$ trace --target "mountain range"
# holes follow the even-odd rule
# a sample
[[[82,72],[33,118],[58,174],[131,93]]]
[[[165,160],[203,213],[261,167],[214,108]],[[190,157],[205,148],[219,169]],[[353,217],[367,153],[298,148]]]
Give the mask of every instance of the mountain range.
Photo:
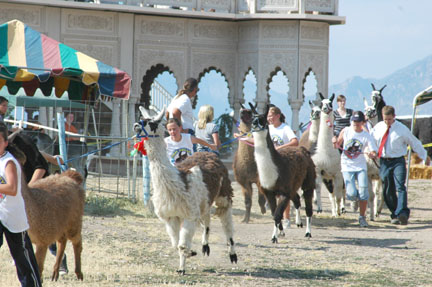
[[[347,102],[346,106],[353,109],[364,110],[363,98],[366,98],[371,105],[371,94],[372,90],[371,83],[373,83],[377,89],[381,89],[385,85],[387,85],[382,92],[386,104],[394,106],[396,111],[397,116],[408,115],[412,115],[413,108],[412,104],[414,96],[432,85],[432,55],[423,59],[415,62],[406,67],[399,70],[381,79],[368,78],[364,78],[356,76],[346,80],[342,83],[330,86],[329,89],[329,94],[335,93],[337,95],[342,94],[347,97]],[[419,114],[432,114],[432,107],[431,102],[418,107]]]

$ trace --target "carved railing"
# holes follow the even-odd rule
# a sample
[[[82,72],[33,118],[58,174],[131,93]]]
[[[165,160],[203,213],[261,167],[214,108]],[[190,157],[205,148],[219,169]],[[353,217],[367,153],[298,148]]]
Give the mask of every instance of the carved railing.
[[[159,8],[209,12],[233,13],[250,14],[269,13],[292,14],[315,14],[338,15],[338,4],[339,0],[82,0],[78,2],[92,2],[98,4],[113,4],[134,6]]]
[[[173,98],[173,95],[172,95],[157,81],[155,79],[151,86],[150,92],[151,102],[150,106],[155,110],[158,112],[164,107],[168,107]]]

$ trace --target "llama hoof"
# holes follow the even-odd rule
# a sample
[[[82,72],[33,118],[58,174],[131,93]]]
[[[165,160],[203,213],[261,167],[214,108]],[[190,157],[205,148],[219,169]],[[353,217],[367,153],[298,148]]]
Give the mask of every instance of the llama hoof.
[[[318,208],[317,211],[317,213],[322,213],[322,209],[320,208]]]
[[[53,271],[52,277],[51,280],[54,281],[58,281],[59,276],[59,272],[57,271]]]
[[[191,251],[188,257],[192,257],[197,255],[197,252],[196,252],[192,250]]]
[[[249,223],[249,218],[245,216],[241,222],[242,223]]]
[[[342,214],[346,214],[346,209],[344,208],[342,208],[341,211]],[[339,215],[340,215],[340,214],[339,213]]]
[[[261,212],[262,214],[266,214],[266,207],[264,206],[260,206]]]
[[[176,270],[176,272],[180,275],[185,275],[185,270]]]
[[[76,275],[78,280],[84,281],[83,280],[83,273],[81,272],[75,272]]]
[[[275,237],[272,238],[272,243],[278,243],[278,239]]]
[[[299,228],[303,228],[303,224],[301,223],[299,224],[297,224],[298,229]]]
[[[310,232],[307,232],[305,235],[305,237],[310,238],[312,237]]]
[[[206,244],[202,246],[202,251],[203,255],[205,255],[209,256],[210,252],[210,248],[208,244]]]
[[[237,265],[237,255],[235,254],[230,254],[230,259],[231,263],[236,263]]]

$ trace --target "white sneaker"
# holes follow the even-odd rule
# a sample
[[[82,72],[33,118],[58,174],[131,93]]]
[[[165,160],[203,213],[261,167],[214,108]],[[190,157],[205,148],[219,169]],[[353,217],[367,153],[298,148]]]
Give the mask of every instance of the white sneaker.
[[[368,222],[367,224],[366,217],[364,216],[359,216],[359,223],[360,227],[368,227]]]
[[[290,220],[288,219],[284,219],[283,222],[283,226],[284,230],[287,229],[289,229],[291,227]]]

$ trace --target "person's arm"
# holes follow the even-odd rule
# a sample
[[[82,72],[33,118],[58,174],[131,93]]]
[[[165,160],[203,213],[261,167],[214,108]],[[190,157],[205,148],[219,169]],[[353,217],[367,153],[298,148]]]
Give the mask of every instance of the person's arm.
[[[40,168],[36,168],[34,172],[30,181],[28,184],[31,184],[40,179],[45,175],[46,171],[47,170]]]
[[[217,133],[213,133],[212,136],[213,140],[216,145],[218,150],[220,149],[221,145],[219,137],[219,134]]]
[[[15,164],[13,161],[9,161],[6,165],[5,170],[6,183],[4,184],[0,184],[0,193],[11,196],[16,196],[17,192],[18,184],[17,169]]]
[[[334,143],[333,141],[334,147],[334,148],[338,148],[342,145],[343,141],[344,130],[346,129],[343,129],[339,134],[339,135],[336,141]]]
[[[58,165],[57,158],[61,159],[60,160],[60,163],[63,164],[64,164],[62,157],[59,155],[54,155],[54,156],[49,154],[42,151],[40,151],[40,152],[44,158],[46,160],[50,163],[56,165]]]
[[[298,139],[296,138],[292,138],[289,142],[283,145],[276,147],[276,150],[289,146],[298,146],[299,144]]]
[[[208,147],[213,150],[217,150],[218,149],[216,144],[210,144],[205,141],[194,136],[191,136],[191,140],[193,144],[198,144]]]

